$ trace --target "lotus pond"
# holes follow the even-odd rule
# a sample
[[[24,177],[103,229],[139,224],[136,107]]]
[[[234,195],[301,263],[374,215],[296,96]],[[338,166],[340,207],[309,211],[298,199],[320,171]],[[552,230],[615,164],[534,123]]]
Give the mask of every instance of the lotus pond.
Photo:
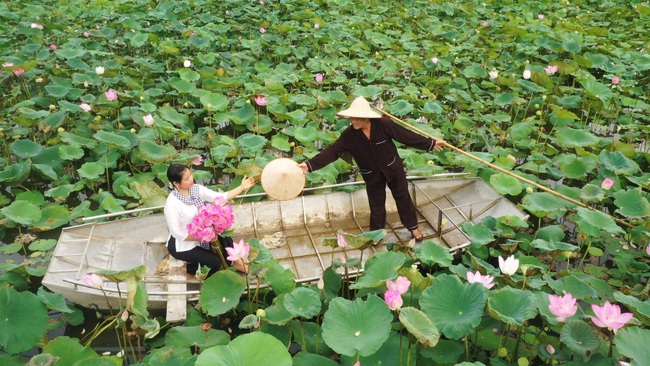
[[[650,261],[648,224],[650,84],[650,4],[635,0],[490,1],[292,0],[153,1],[137,0],[40,1],[0,2],[0,223],[1,252],[13,258],[0,265],[0,364],[140,365],[433,365],[647,364],[650,359]],[[248,280],[226,270],[206,280],[197,307],[190,307],[185,324],[168,324],[146,310],[147,296],[139,282],[143,269],[102,274],[104,279],[131,283],[129,300],[83,337],[47,337],[48,331],[85,323],[80,309],[38,285],[55,244],[52,230],[78,222],[82,217],[162,204],[166,196],[164,172],[170,161],[196,165],[196,177],[212,187],[226,189],[243,175],[257,176],[268,162],[280,156],[302,161],[334,141],[348,122],[334,115],[355,96],[364,96],[393,115],[497,167],[492,167],[448,149],[435,154],[400,148],[410,175],[463,171],[482,178],[532,216],[528,222],[504,216],[462,226],[473,242],[465,252],[452,255],[430,240],[415,249],[396,245],[366,262],[364,274],[356,279],[345,275],[360,263],[354,256],[336,261],[318,284],[300,285],[256,240],[251,241],[251,269],[273,290],[252,289]],[[308,186],[334,183],[356,169],[350,161],[342,159],[319,171],[307,174]],[[97,335],[114,332],[121,354],[103,355],[92,348]],[[348,236],[344,240],[357,246],[382,237],[382,231],[360,237]],[[22,356],[36,347],[38,355]]]

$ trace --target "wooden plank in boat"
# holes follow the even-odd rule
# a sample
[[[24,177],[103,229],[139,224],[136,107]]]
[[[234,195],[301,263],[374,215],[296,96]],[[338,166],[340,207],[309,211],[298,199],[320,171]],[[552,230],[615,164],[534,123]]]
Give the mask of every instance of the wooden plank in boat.
[[[187,296],[182,293],[185,293],[187,289],[187,284],[182,281],[186,281],[186,262],[177,259],[169,256],[168,262],[169,264],[169,270],[167,278],[171,283],[168,284],[168,291],[181,293],[180,295],[169,295],[167,300],[166,313],[166,321],[172,323],[186,320],[187,314]]]

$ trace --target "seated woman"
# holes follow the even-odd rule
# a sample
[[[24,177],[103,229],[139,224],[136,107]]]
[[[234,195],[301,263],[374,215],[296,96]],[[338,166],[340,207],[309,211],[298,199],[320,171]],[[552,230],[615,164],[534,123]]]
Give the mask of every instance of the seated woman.
[[[255,184],[254,179],[244,176],[240,186],[227,192],[217,192],[194,182],[193,174],[188,166],[173,163],[167,170],[167,177],[173,188],[166,201],[164,212],[170,235],[167,245],[170,255],[175,258],[187,262],[188,279],[196,273],[199,264],[210,268],[209,276],[213,274],[221,268],[222,264],[221,256],[208,249],[202,247],[199,239],[189,234],[187,226],[198,213],[198,207],[203,206],[207,202],[211,203],[218,199],[231,200]],[[219,241],[225,254],[225,247],[232,247],[232,238],[218,236]],[[241,272],[247,272],[246,264],[240,260],[233,263],[233,268]]]

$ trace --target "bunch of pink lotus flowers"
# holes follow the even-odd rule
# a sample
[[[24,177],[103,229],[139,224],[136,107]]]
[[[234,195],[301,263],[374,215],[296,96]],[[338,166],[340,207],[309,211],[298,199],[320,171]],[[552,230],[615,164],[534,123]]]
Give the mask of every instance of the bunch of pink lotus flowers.
[[[188,233],[197,238],[202,242],[209,242],[214,240],[216,236],[223,233],[231,228],[234,221],[234,218],[232,206],[218,202],[214,204],[209,204],[199,207],[198,213],[191,222],[187,225]]]
[[[592,303],[591,307],[596,317],[591,317],[592,322],[597,326],[602,328],[606,328],[610,330],[615,334],[628,322],[632,319],[633,313],[622,313],[619,306],[606,301],[602,307]],[[567,293],[562,296],[548,294],[549,304],[548,309],[555,316],[558,322],[563,322],[568,318],[576,314],[578,308],[575,304],[577,299],[572,297],[571,293]]]

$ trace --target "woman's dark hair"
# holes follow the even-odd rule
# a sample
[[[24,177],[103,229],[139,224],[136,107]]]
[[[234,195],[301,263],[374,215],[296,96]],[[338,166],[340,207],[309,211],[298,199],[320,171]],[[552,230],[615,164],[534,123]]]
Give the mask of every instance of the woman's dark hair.
[[[189,167],[184,165],[178,164],[171,164],[167,170],[167,177],[169,182],[172,187],[174,182],[180,183],[183,175],[183,172],[188,169],[189,169]]]

